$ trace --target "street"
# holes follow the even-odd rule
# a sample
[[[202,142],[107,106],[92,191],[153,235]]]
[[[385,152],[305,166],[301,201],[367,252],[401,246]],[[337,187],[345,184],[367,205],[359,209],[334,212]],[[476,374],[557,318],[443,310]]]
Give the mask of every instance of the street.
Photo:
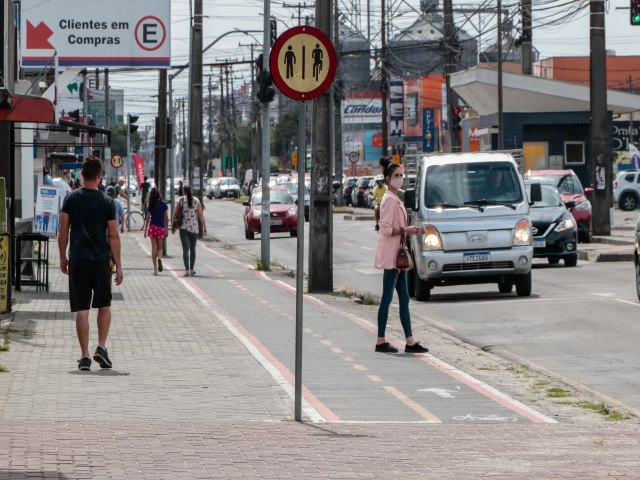
[[[633,264],[628,262],[596,263],[580,261],[575,268],[547,264],[546,260],[535,260],[533,276],[533,294],[527,298],[500,294],[494,284],[435,288],[430,302],[411,301],[413,323],[438,328],[465,342],[487,351],[495,352],[553,373],[579,388],[586,387],[636,410],[640,410],[640,384],[635,367],[640,360],[637,344],[640,339],[640,327],[636,321],[640,305],[636,296]],[[381,273],[372,267],[376,238],[372,222],[343,220],[344,215],[334,214],[334,282],[337,290],[345,289],[370,298],[378,298],[381,290]],[[251,241],[243,239],[242,205],[232,201],[207,200],[205,213],[209,222],[210,234],[224,243],[259,259],[260,253],[260,236]],[[270,244],[272,264],[295,269],[296,239],[284,234],[273,234]],[[305,232],[305,252],[308,252],[308,234]]]

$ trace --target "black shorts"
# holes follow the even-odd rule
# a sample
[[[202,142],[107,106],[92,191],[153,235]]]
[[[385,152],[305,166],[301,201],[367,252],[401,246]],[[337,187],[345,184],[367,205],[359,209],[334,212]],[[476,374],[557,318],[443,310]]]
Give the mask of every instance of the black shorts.
[[[109,260],[87,260],[78,259],[69,261],[69,295],[71,312],[83,311],[92,308],[110,307],[112,298],[111,287],[112,281]]]

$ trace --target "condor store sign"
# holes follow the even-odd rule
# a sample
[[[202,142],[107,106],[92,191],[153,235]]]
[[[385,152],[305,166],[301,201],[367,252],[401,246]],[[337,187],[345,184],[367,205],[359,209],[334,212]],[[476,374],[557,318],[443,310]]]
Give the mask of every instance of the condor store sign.
[[[59,66],[82,67],[113,67],[117,66],[162,68],[170,66],[170,23],[171,7],[170,0],[47,0],[21,0],[21,50],[23,67],[42,67],[51,61],[52,56],[57,52]]]
[[[382,120],[382,103],[380,98],[347,98],[342,103],[342,122],[348,124],[380,124]]]

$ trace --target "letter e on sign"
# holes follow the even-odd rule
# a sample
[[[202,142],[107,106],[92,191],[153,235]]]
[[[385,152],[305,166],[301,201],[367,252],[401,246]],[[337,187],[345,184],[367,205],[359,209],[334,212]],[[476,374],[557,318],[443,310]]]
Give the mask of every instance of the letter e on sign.
[[[137,24],[135,30],[135,39],[139,47],[146,51],[153,51],[159,49],[165,42],[167,33],[166,29],[162,21],[158,18],[154,16],[145,16]]]

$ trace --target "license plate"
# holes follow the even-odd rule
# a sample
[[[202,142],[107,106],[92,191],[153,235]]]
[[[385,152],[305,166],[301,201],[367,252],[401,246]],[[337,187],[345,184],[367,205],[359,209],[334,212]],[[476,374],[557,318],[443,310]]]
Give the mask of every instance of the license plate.
[[[472,263],[491,262],[491,256],[490,252],[475,252],[471,253],[463,253],[463,263]]]
[[[282,225],[282,220],[280,219],[272,219],[270,223],[273,226],[278,226]]]
[[[538,248],[542,248],[546,247],[546,243],[545,239],[535,239],[534,237],[533,242],[533,246]]]

